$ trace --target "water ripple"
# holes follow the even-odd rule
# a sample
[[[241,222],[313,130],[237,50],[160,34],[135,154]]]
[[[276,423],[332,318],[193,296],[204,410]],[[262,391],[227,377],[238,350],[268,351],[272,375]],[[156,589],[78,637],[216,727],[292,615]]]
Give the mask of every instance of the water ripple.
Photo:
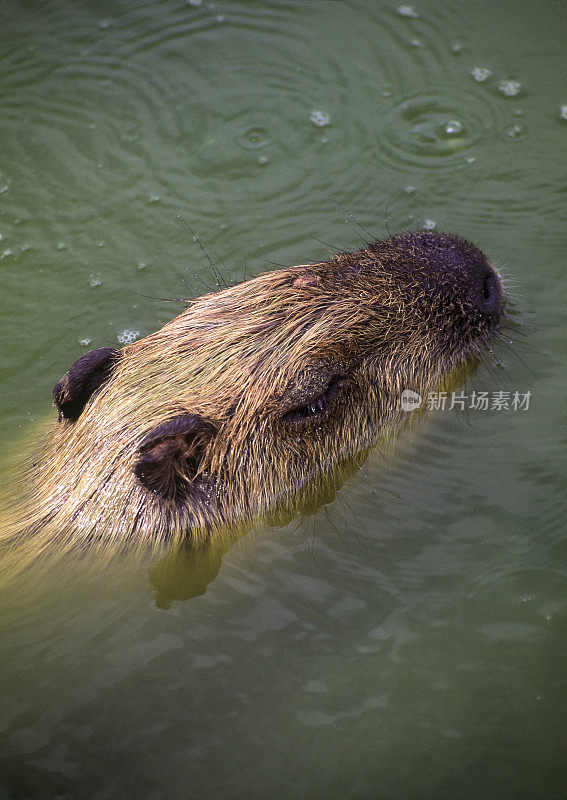
[[[480,148],[503,129],[499,103],[510,103],[471,78],[471,65],[458,60],[459,46],[447,38],[447,30],[460,30],[455,12],[443,11],[436,17],[354,2],[322,7],[314,3],[293,14],[287,5],[219,7],[205,2],[154,13],[149,9],[104,19],[91,15],[66,19],[51,15],[44,32],[46,52],[55,48],[55,37],[62,57],[55,62],[36,53],[23,55],[18,43],[2,59],[3,113],[7,159],[18,166],[20,178],[34,180],[39,169],[44,179],[38,183],[38,203],[46,203],[53,190],[70,199],[79,180],[83,188],[83,202],[74,211],[78,222],[104,205],[114,214],[127,205],[141,212],[148,202],[159,202],[174,212],[192,205],[192,198],[198,198],[196,214],[218,215],[220,202],[238,206],[240,198],[277,207],[280,224],[302,215],[319,197],[340,198],[345,204],[358,205],[376,197],[375,175],[385,168],[407,173],[422,168],[446,171],[468,166]],[[328,47],[340,29],[354,48]],[[247,227],[247,204],[242,204],[238,226]]]
[[[482,139],[489,140],[488,134],[498,128],[498,118],[494,108],[482,98],[463,92],[457,93],[453,89],[450,93],[432,92],[403,99],[389,112],[379,133],[384,154],[399,166],[412,167],[420,166],[437,167],[466,166],[475,159],[466,155]]]

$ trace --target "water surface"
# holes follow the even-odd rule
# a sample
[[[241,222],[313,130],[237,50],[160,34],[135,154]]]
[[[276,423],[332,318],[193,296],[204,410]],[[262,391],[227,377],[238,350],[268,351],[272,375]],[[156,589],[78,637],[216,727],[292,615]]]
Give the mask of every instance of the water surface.
[[[377,452],[330,504],[298,525],[263,526],[196,571],[181,563],[97,567],[88,562],[47,565],[18,579],[1,597],[0,796],[8,798],[421,798],[560,798],[564,793],[565,492],[565,190],[565,16],[559,3],[502,2],[393,4],[366,1],[262,2],[127,2],[31,4],[5,0],[0,11],[0,244],[3,464],[50,414],[50,388],[84,351],[147,335],[184,307],[168,300],[199,295],[215,278],[180,215],[232,278],[329,255],[329,248],[356,248],[371,235],[421,226],[452,230],[473,240],[501,267],[523,328],[498,355],[502,366],[479,371],[468,390],[532,392],[528,410],[435,411],[385,459]]]

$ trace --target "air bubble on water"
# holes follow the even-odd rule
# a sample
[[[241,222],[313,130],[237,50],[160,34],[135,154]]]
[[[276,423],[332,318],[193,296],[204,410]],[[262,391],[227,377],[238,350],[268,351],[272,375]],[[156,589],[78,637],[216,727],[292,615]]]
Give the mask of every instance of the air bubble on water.
[[[57,245],[57,250],[61,250],[59,251],[66,249],[67,246],[66,243],[62,242],[58,242]]]
[[[566,105],[562,105],[559,110],[559,115],[560,119],[565,120],[567,120],[567,103]]]
[[[310,113],[309,119],[314,125],[318,127],[322,127],[326,126],[330,124],[330,115],[327,113],[319,110],[315,110]]]
[[[100,275],[98,275],[92,274],[89,278],[89,285],[93,288],[100,286],[102,282],[101,279]]]
[[[101,240],[97,243],[97,246],[102,248],[103,246],[104,248],[104,242],[105,241]]]
[[[446,122],[444,128],[446,134],[451,135],[457,135],[463,132],[464,128],[464,124],[457,120],[451,119]]]
[[[509,78],[503,79],[498,83],[498,90],[503,94],[508,97],[512,97],[517,96],[520,91],[522,87],[521,83],[514,79]]]
[[[111,25],[111,21],[107,19],[106,19],[99,21],[98,27],[102,29],[106,29],[110,27]]]
[[[491,70],[488,67],[476,66],[471,70],[471,74],[474,80],[478,82],[484,82],[490,78],[492,74]]]
[[[260,165],[264,165],[268,163],[268,157],[262,155],[257,158],[257,163]]]
[[[147,266],[148,264],[149,263],[143,260],[139,260],[137,263],[137,269],[140,270],[144,270]]]
[[[415,193],[416,192],[416,188],[414,186],[410,185],[406,185],[404,188],[404,192],[409,195],[411,195]]]
[[[225,16],[222,14],[220,14],[216,16],[216,20],[219,24],[220,23],[224,22]]]
[[[398,14],[405,17],[412,18],[419,18],[419,13],[415,10],[413,6],[409,5],[402,5],[398,7]]]
[[[471,164],[473,164],[476,160],[477,159],[473,156],[471,156],[466,158],[466,163],[470,165]]]
[[[452,52],[456,55],[460,54],[462,52],[463,46],[460,42],[456,42],[451,44],[451,52]]]
[[[118,342],[122,344],[130,344],[136,341],[140,336],[140,331],[130,330],[126,329],[117,336]]]
[[[202,4],[202,0],[188,0],[188,5],[195,7],[200,7]]]
[[[161,200],[160,196],[156,194],[153,194],[149,196],[148,201],[150,203],[156,203],[160,201]]]
[[[259,149],[264,147],[270,143],[270,139],[268,133],[263,128],[254,126],[245,129],[238,137],[238,143],[243,149],[250,150]]]
[[[90,345],[92,341],[90,338],[86,338],[79,340],[79,344],[84,347],[86,347]]]
[[[28,242],[24,243],[20,246],[21,252],[26,252],[30,250],[31,248],[31,246]]]
[[[519,125],[513,125],[507,132],[507,136],[510,138],[515,139],[519,138],[523,135],[524,131],[523,127]]]
[[[410,42],[411,46],[416,47],[421,47],[423,46],[423,42],[421,40],[417,39],[412,39]]]
[[[1,254],[0,259],[3,259],[8,257],[13,254],[13,253],[12,249],[8,248]]]
[[[436,225],[436,222],[430,219],[423,219],[422,222],[422,228],[426,229],[427,230],[431,230],[435,229]]]

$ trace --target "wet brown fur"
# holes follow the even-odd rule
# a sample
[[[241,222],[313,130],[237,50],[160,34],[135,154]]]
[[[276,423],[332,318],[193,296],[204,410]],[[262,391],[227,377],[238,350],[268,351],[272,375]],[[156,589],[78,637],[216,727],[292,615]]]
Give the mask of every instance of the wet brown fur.
[[[357,253],[342,253],[329,261],[272,272],[190,302],[186,310],[155,333],[122,349],[107,379],[91,397],[75,421],[61,418],[34,455],[35,466],[27,474],[21,538],[41,534],[42,547],[67,549],[95,542],[110,547],[143,547],[189,539],[197,543],[219,535],[227,525],[250,522],[279,505],[290,504],[341,464],[392,432],[410,416],[399,409],[402,389],[409,388],[426,397],[456,370],[477,360],[485,351],[500,324],[504,302],[499,278],[480,251],[460,238],[438,233],[410,233],[372,244]],[[165,422],[186,415],[204,423],[202,433],[173,436],[155,445],[152,435]],[[148,450],[158,460],[170,450],[176,454],[150,479],[172,488],[164,494],[143,484],[136,473]],[[298,420],[294,408],[304,408],[325,390],[331,380],[330,400],[322,415]],[[493,281],[493,309],[482,297],[482,281]]]

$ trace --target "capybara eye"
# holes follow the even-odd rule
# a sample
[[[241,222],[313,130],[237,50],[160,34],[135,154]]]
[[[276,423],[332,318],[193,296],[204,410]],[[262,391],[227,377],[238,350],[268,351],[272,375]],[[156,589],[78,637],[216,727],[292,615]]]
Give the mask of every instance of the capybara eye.
[[[296,406],[285,413],[282,418],[284,422],[295,424],[320,419],[324,414],[338,393],[344,382],[344,376],[340,375],[336,375],[330,381],[326,389],[320,394],[308,399],[304,404]]]

